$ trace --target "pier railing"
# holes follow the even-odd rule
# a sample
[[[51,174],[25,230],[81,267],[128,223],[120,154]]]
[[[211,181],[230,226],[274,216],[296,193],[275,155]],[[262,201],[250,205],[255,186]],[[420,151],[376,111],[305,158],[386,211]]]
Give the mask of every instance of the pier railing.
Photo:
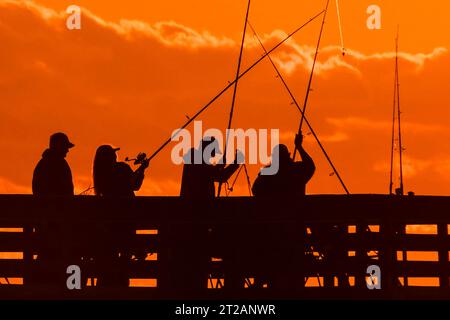
[[[450,197],[402,197],[371,195],[339,196],[308,196],[303,199],[283,199],[223,198],[210,203],[194,203],[175,197],[138,197],[134,199],[100,199],[90,196],[48,199],[22,195],[1,195],[0,200],[0,299],[179,299],[188,298],[217,299],[303,299],[354,298],[359,299],[450,298],[449,278],[450,274],[449,251]],[[79,266],[81,273],[81,289],[68,290],[66,280],[72,274],[66,272],[69,265]],[[106,277],[126,277],[125,285],[114,281],[103,286]],[[186,275],[199,278],[198,287],[182,280]],[[377,272],[368,275],[368,266]],[[119,251],[120,259],[111,259]]]

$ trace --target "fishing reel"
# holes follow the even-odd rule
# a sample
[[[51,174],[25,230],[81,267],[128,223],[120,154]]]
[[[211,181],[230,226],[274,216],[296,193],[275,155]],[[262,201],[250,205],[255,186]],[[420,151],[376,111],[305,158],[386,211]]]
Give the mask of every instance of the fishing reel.
[[[127,162],[135,161],[132,163],[135,165],[141,165],[148,161],[146,153],[139,153],[136,157],[136,158],[131,159],[127,157],[125,159],[126,163]]]

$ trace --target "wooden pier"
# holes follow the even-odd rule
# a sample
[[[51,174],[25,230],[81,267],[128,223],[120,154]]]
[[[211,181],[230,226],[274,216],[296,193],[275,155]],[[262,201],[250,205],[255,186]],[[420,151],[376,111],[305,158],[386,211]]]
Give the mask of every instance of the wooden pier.
[[[138,197],[134,199],[101,199],[91,196],[46,199],[25,195],[1,195],[0,201],[0,299],[235,299],[450,299],[450,270],[449,253],[450,197],[361,195],[338,195],[308,196],[302,199],[265,200],[243,197],[222,198],[208,204],[188,202],[177,197]],[[98,259],[92,249],[102,243],[103,248],[108,246],[111,230],[126,230],[130,236],[120,244],[130,255],[121,266],[130,281],[130,286],[105,287],[95,285],[105,272],[117,267]],[[189,259],[207,256],[207,264],[203,270],[205,277],[199,288],[179,287],[173,281],[175,274],[195,265],[190,260],[184,264],[174,258],[180,245],[184,248],[190,244],[196,244]],[[81,290],[68,290],[65,281],[48,281],[54,270],[64,275],[68,265],[78,265],[82,273],[83,285]],[[371,265],[379,266],[381,273],[381,289],[369,290],[367,268]],[[407,257],[413,252],[426,252],[437,258],[427,261],[413,261]],[[51,259],[42,259],[44,245],[49,245],[60,253]],[[433,231],[426,234],[411,234],[406,226],[418,225]],[[202,236],[194,241],[183,236],[195,234],[195,230],[202,230]],[[422,278],[422,286],[414,286],[413,279]],[[179,230],[192,230],[188,234]]]

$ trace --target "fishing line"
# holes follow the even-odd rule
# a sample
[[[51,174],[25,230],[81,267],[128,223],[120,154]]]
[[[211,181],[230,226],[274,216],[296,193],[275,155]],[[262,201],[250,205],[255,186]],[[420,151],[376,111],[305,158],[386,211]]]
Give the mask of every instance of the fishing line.
[[[341,22],[341,18],[339,6],[339,0],[336,0],[336,5],[338,21],[339,31],[340,35],[340,39],[342,51],[342,55],[345,56],[345,49],[343,35],[342,27]]]
[[[304,120],[318,144],[320,148],[327,160],[337,177],[342,186],[347,194],[350,194],[338,171],[337,170],[332,161],[312,127],[299,105],[296,98],[290,89],[284,78],[268,52],[265,47],[261,40],[256,31],[249,21],[249,25],[255,37],[261,46],[277,74],[277,76],[281,81],[291,98],[293,102],[292,104],[296,106],[303,118],[304,115]]]
[[[226,134],[226,139],[224,151],[224,162],[226,163],[227,150],[228,146],[229,138],[229,131],[231,128],[234,111],[235,104],[237,92],[239,78],[241,65],[246,34],[247,24],[248,19],[250,10],[251,0],[248,0],[247,10],[246,13],[243,32],[241,43],[236,75],[234,85],[231,107],[229,115],[229,119]],[[218,197],[220,197],[222,183],[220,180],[218,190]]]
[[[147,160],[151,160],[158,154],[171,142],[173,138],[177,137],[180,132],[184,129],[206,110],[213,103],[223,95],[227,90],[233,86],[236,81],[236,79],[233,81],[228,83],[228,85],[221,91],[195,114],[180,128],[157,149]],[[239,75],[239,79],[246,75],[249,72],[265,58],[269,54],[274,51],[299,31],[305,27],[320,16],[326,12],[323,10],[317,14],[301,26],[292,32],[271,49],[264,55],[257,60],[249,67]]]
[[[321,41],[323,33],[325,22],[329,6],[329,4],[330,0],[327,0],[326,6],[325,8],[322,22],[318,39],[315,53],[313,62],[309,79],[305,97],[304,102],[301,119],[300,122],[298,132],[297,130],[298,135],[302,135],[302,126],[305,119],[306,110],[308,102],[310,91],[311,93],[311,86],[314,73],[318,55]],[[297,150],[297,146],[295,146],[293,154],[292,159],[295,160],[295,158]]]

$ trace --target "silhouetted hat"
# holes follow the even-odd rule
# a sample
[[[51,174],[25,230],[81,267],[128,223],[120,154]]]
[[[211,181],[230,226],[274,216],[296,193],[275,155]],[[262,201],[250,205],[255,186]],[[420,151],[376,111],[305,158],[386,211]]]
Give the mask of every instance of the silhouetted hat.
[[[71,148],[75,146],[74,144],[70,142],[66,134],[59,132],[52,135],[51,135],[49,144],[50,148],[64,147]]]
[[[100,146],[97,150],[98,152],[102,152],[106,153],[109,152],[114,153],[120,150],[120,148],[115,148],[110,145],[104,145]]]

